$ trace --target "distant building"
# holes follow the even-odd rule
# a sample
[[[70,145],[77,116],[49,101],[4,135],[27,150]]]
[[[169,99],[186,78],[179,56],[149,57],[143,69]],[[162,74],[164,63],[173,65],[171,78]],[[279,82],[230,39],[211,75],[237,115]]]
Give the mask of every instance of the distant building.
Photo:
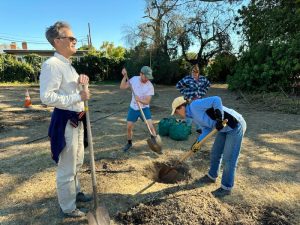
[[[55,50],[28,50],[26,42],[22,42],[22,49],[18,49],[18,48],[15,42],[12,42],[9,47],[11,48],[9,49],[3,49],[3,51],[4,53],[14,55],[18,61],[25,61],[24,58],[25,55],[32,54],[36,54],[42,57],[42,61],[44,61],[54,55]],[[81,58],[85,55],[83,54],[89,52],[86,50],[77,50],[77,51],[72,57],[80,61],[80,57]],[[8,45],[0,45],[1,48],[1,46],[5,47],[8,47]]]
[[[0,54],[5,52],[4,51],[4,50],[9,49],[10,49],[10,45],[8,44],[0,44]]]

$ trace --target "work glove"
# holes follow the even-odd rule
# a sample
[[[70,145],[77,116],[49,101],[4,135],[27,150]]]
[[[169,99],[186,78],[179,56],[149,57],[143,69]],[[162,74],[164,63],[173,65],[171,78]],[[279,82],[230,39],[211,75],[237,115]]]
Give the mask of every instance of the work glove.
[[[202,129],[198,128],[200,129],[198,129],[195,131],[199,134],[202,134]]]
[[[199,143],[201,142],[197,140],[196,140],[193,145],[192,144],[191,150],[195,153],[200,150],[201,146]]]
[[[216,120],[221,120],[222,122],[222,114],[220,110],[219,109],[215,109],[214,112]]]
[[[216,124],[215,126],[218,131],[219,131],[224,127],[222,123],[222,114],[220,110],[219,109],[215,109],[215,112],[214,110],[216,120]]]
[[[224,127],[222,121],[223,120],[216,120],[216,125],[215,126],[218,131],[222,130]]]

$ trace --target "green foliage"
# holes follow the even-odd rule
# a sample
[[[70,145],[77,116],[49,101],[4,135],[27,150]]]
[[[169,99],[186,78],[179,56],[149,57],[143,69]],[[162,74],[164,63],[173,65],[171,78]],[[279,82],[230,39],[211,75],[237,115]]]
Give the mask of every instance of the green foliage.
[[[300,76],[300,34],[299,37],[289,43],[275,43],[271,46],[264,44],[253,45],[251,49],[243,54],[237,65],[235,74],[229,78],[229,88],[233,90],[240,89],[250,91],[278,91],[282,89],[294,92],[298,92],[299,86]]]
[[[107,42],[103,42],[102,46],[100,48],[100,52],[106,57],[115,59],[121,61],[119,60],[124,60],[124,56],[125,56],[126,49],[120,46],[116,47],[115,47],[113,43],[109,42],[105,41]]]
[[[42,61],[42,57],[36,54],[27,54],[29,55],[25,55],[24,58],[27,63],[30,64],[34,71],[34,76],[33,78],[36,83],[38,82],[38,78],[40,73]]]
[[[142,66],[146,65],[150,66],[150,54],[152,54],[152,52],[151,52],[147,49],[148,47],[146,42],[141,42],[133,49],[128,50],[125,55],[125,61],[124,65],[126,68],[128,72],[128,75],[132,76],[135,75],[139,75],[140,70]],[[154,71],[153,72],[154,77],[155,79],[156,75]],[[152,70],[153,68],[151,64]]]
[[[85,55],[84,56],[80,61],[74,60],[72,64],[78,73],[83,73],[88,75],[91,81],[117,80],[118,80],[119,75],[121,70],[121,66],[123,65],[123,61],[117,58],[112,58],[104,57],[102,53],[98,51],[92,50]]]
[[[175,83],[187,73],[189,69],[189,64],[182,58],[177,59],[171,61],[168,56],[161,51],[149,48],[146,42],[142,42],[134,48],[128,51],[125,56],[126,60],[125,61],[125,65],[129,74],[132,75],[139,75],[140,69],[142,66],[146,65],[150,66],[150,60],[151,62],[151,67],[153,71],[154,83],[167,84],[171,84]]]
[[[250,91],[276,91],[283,90],[290,92],[299,93],[300,71],[300,16],[299,9],[300,5],[298,0],[287,1],[283,0],[255,0],[250,3],[248,7],[244,7],[240,12],[243,22],[243,30],[249,45],[243,53],[237,65],[235,74],[228,79],[230,89],[240,89]]]
[[[20,82],[29,82],[34,80],[34,70],[32,66],[30,64],[17,61],[14,56],[8,55],[3,53],[0,57],[0,82],[13,82],[17,81]]]
[[[77,49],[80,50],[90,50],[95,51],[96,50],[95,47],[87,45],[83,45]]]
[[[213,82],[226,82],[227,78],[227,76],[232,75],[233,75],[235,71],[235,67],[237,60],[237,58],[233,55],[229,53],[224,52],[216,56],[214,60],[206,69],[206,73],[208,77],[209,80]]]
[[[288,39],[293,39],[299,33],[300,27],[300,16],[299,12],[300,6],[300,2],[297,0],[252,0],[248,7],[245,7],[241,10],[239,12],[242,18],[243,31],[250,45],[262,42],[270,44],[274,41],[284,41]]]

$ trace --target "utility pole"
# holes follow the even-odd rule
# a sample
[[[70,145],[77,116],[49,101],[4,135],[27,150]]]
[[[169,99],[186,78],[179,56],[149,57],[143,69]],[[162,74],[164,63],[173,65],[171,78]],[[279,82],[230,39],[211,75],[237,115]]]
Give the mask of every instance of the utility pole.
[[[91,35],[90,28],[90,23],[88,23],[88,29],[89,33],[88,38],[89,46],[91,49],[92,45]]]
[[[87,36],[88,48],[90,48],[90,39],[88,34]]]

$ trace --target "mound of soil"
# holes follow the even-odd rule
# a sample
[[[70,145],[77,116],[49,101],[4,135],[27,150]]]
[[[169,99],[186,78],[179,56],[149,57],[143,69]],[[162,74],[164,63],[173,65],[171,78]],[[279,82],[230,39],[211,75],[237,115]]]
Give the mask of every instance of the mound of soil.
[[[194,189],[196,190],[182,191],[175,194],[169,195],[162,199],[155,200],[144,204],[140,204],[123,213],[118,213],[118,220],[123,224],[138,224],[155,225],[159,224],[164,225],[170,224],[179,225],[183,224],[188,225],[202,224],[202,225],[225,224],[236,224],[237,220],[236,212],[228,205],[219,201],[211,195],[211,193],[204,192],[200,190]]]
[[[284,210],[280,208],[272,206],[268,206],[264,209],[262,210],[262,214],[260,219],[259,219],[262,224],[267,225],[292,225],[291,218],[293,216],[288,210]]]

